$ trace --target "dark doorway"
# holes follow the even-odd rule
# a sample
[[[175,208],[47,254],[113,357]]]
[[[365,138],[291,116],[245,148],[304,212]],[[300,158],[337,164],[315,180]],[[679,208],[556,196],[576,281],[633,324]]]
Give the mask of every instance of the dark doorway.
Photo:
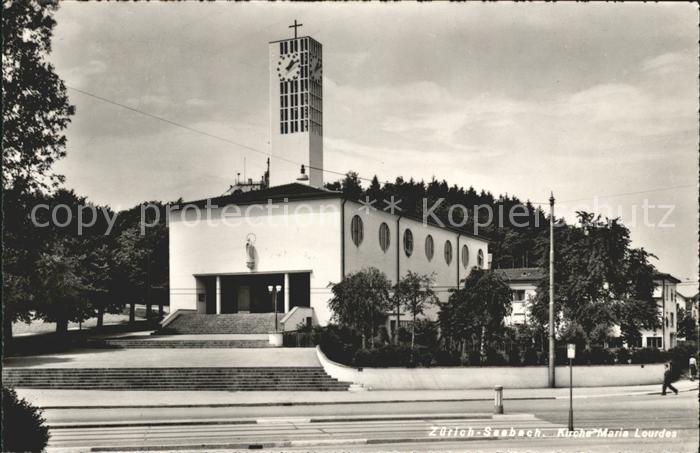
[[[289,278],[290,292],[289,290],[290,300],[290,309],[296,306],[305,307],[310,307],[310,273],[306,272],[304,273],[290,273]]]
[[[220,276],[221,313],[273,313],[272,296],[267,288],[271,285],[277,285],[281,288],[277,296],[277,313],[284,313],[285,301],[284,274],[270,274],[226,275]],[[310,307],[310,273],[305,272],[301,273],[288,273],[290,309],[296,306],[305,307]],[[216,314],[216,276],[200,277],[205,289],[206,309],[206,314]]]

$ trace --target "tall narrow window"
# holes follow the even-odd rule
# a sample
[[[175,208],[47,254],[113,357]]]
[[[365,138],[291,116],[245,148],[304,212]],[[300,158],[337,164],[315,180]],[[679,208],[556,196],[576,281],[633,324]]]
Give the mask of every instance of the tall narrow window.
[[[413,250],[413,237],[412,233],[410,229],[406,229],[404,233],[403,240],[404,250],[407,257],[411,257]]]
[[[379,230],[379,240],[380,246],[383,252],[385,252],[388,250],[390,242],[390,231],[388,225],[385,223],[381,223]]]
[[[428,260],[429,261],[431,261],[434,255],[434,243],[433,238],[431,235],[427,235],[425,242],[425,253]]]
[[[479,249],[477,256],[477,264],[480,269],[483,269],[484,267],[484,257],[483,250]]]
[[[469,263],[469,250],[466,244],[462,247],[461,255],[462,263],[465,268],[467,268]]]
[[[359,247],[363,240],[363,222],[359,215],[355,215],[351,221],[351,237],[354,244]]]
[[[447,264],[450,265],[452,260],[452,245],[451,243],[448,239],[445,243],[444,248],[444,257]]]

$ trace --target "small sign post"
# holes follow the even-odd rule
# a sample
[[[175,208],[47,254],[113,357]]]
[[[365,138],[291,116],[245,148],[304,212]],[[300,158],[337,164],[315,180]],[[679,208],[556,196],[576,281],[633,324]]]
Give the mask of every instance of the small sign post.
[[[569,409],[568,430],[573,432],[573,417],[572,394],[572,390],[573,384],[572,380],[573,372],[572,374],[573,362],[574,357],[575,359],[576,348],[575,344],[567,344],[567,357],[569,360],[569,366],[570,376],[569,383],[570,391],[569,398],[570,402]]]
[[[495,405],[494,413],[497,414],[503,414],[503,387],[497,384],[494,388],[495,392],[495,397],[494,401]]]

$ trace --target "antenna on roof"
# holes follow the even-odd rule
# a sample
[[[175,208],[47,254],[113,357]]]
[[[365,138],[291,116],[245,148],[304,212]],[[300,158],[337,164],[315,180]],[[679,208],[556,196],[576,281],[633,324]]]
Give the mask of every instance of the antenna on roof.
[[[308,181],[309,179],[308,175],[306,173],[305,167],[302,163],[300,171],[300,175],[297,179],[297,181]]]

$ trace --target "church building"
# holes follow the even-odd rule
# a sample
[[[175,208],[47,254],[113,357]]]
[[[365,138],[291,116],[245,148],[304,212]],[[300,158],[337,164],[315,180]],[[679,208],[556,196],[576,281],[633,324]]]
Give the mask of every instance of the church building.
[[[170,313],[180,310],[205,314],[276,312],[284,316],[283,330],[294,330],[300,323],[327,324],[333,318],[328,306],[332,285],[348,274],[372,266],[382,270],[393,283],[409,271],[434,275],[436,291],[442,301],[448,298],[447,289],[457,287],[473,268],[489,267],[488,240],[478,236],[404,215],[400,211],[388,212],[323,188],[323,62],[322,44],[310,37],[297,37],[295,20],[295,38],[269,42],[270,161],[267,174],[258,190],[238,190],[224,196],[182,204],[169,212],[170,268]],[[435,317],[434,310],[426,316]]]

